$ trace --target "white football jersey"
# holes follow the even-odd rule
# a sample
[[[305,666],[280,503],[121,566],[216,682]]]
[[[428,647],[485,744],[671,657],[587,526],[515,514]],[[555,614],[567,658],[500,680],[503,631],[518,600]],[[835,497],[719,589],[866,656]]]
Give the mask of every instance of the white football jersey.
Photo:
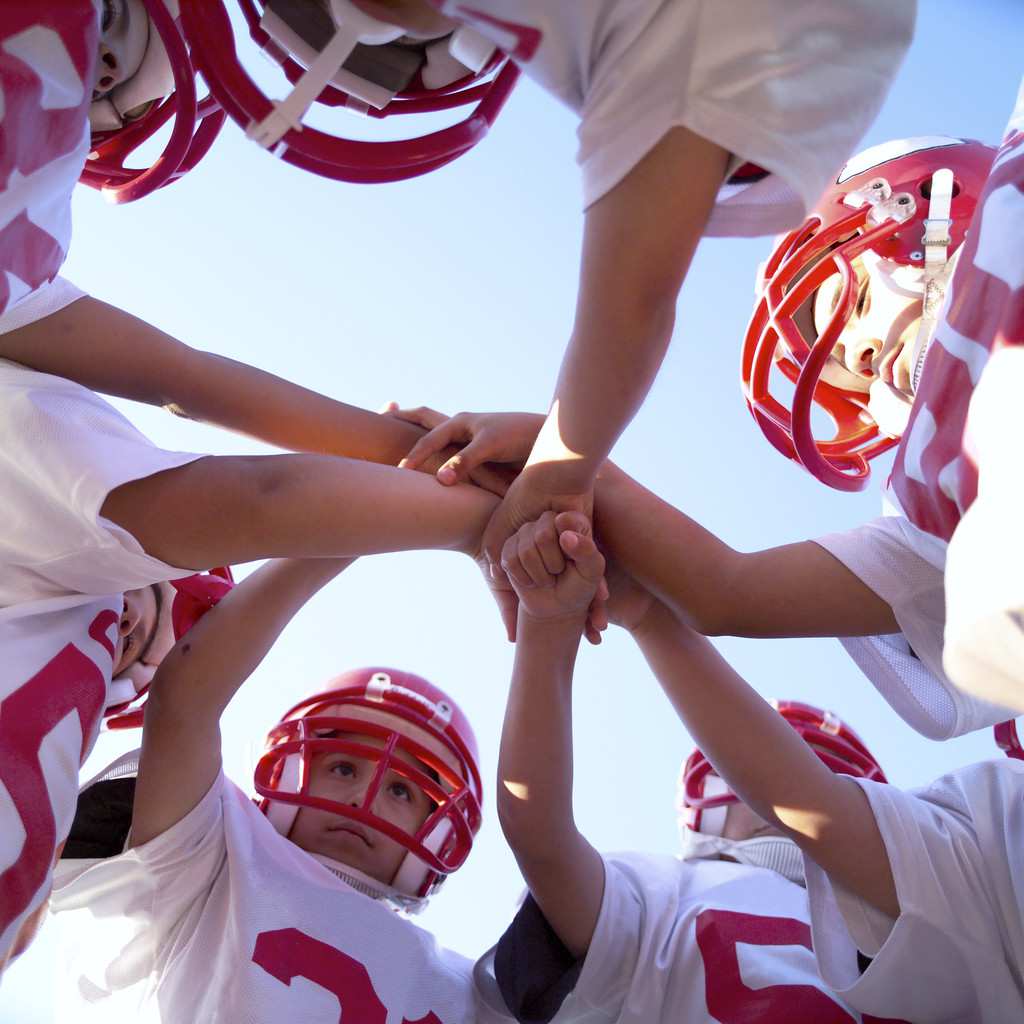
[[[14,312],[19,305],[54,279],[64,261],[71,236],[71,194],[84,165],[90,142],[88,114],[98,50],[99,22],[98,5],[91,0],[69,0],[56,4],[0,4],[0,138],[0,317]]]
[[[59,1019],[105,1022],[117,1020],[166,1024],[279,1024],[283,1021],[336,1024],[339,1020],[370,1024],[463,1024],[475,1018],[471,960],[440,947],[433,936],[384,904],[354,890],[308,854],[276,832],[250,798],[221,774],[200,803],[183,819],[152,841],[105,861],[63,861],[58,869],[52,908],[64,924],[71,954],[58,999]]]
[[[857,779],[870,803],[887,851],[900,904],[900,915],[895,921],[831,882],[813,862],[805,858],[815,948],[824,980],[864,1013],[897,1015],[919,1024],[935,1021],[980,1024],[1013,1024],[1024,1019],[1024,819],[1024,762],[1005,759],[972,765],[945,776],[923,789],[911,791]],[[858,965],[857,950],[873,960],[863,973]]]
[[[942,661],[946,615],[943,565],[946,545],[900,516],[890,514],[853,529],[814,539],[891,606],[902,632],[884,636],[839,638],[842,645],[883,697],[910,726],[930,739],[943,740],[1014,718],[1014,711],[962,693],[944,673]]]
[[[540,0],[432,0],[446,14],[471,25],[511,55],[530,77],[580,115],[578,160],[582,167],[584,204],[589,206],[616,185],[672,127],[683,126],[734,154],[730,174],[749,162],[769,175],[740,173],[724,186],[705,233],[712,235],[774,234],[801,221],[873,120],[911,40],[915,11],[914,1],[848,0],[842,4],[800,4],[785,0],[731,0],[727,4],[689,0],[589,0],[585,3],[556,3]]]
[[[0,359],[0,482],[4,519],[0,537],[0,951],[0,963],[10,949],[23,920],[47,897],[55,848],[65,839],[76,807],[78,769],[92,747],[108,697],[123,591],[191,574],[147,555],[133,537],[99,515],[105,496],[121,483],[189,462],[197,455],[158,450],[107,402],[75,383]]]
[[[605,888],[598,923],[575,985],[550,1020],[553,1024],[679,1024],[857,1024],[863,1019],[842,1000],[827,991],[818,974],[811,939],[806,891],[774,872],[718,860],[683,861],[667,856],[624,853],[605,857]],[[483,1004],[513,1017],[502,996],[496,972],[496,946],[478,962],[475,973]]]

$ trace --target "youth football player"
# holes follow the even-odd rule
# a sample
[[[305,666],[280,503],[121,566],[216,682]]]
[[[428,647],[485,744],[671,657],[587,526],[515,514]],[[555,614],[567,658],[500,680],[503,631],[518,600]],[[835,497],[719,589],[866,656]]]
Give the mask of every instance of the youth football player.
[[[526,903],[495,949],[478,964],[477,977],[484,1000],[524,1021],[748,1021],[857,1022],[861,1017],[820,983],[811,949],[807,902],[798,850],[778,829],[735,801],[699,750],[688,760],[682,782],[683,805],[689,812],[683,859],[638,853],[600,855],[577,829],[572,815],[572,703],[573,667],[587,606],[600,585],[605,565],[581,516],[548,514],[523,528],[505,546],[502,559],[520,599],[517,648],[499,759],[498,813],[530,891]],[[687,632],[667,609],[625,577],[611,577],[610,617],[631,632],[670,696],[681,672],[666,654]],[[856,736],[834,717],[800,705],[782,705],[778,723],[827,775],[828,769],[876,779],[885,777]]]
[[[130,830],[89,849],[78,845],[60,867],[52,906],[77,942],[62,998],[61,1011],[82,1019],[158,1019],[169,1024],[200,1021],[358,1020],[466,1021],[475,1019],[471,961],[443,948],[399,910],[415,910],[466,860],[481,819],[482,790],[473,731],[455,703],[438,688],[414,674],[380,667],[347,672],[285,714],[271,731],[254,777],[259,804],[222,773],[219,722],[222,711],[302,604],[348,564],[348,560],[273,560],[237,586],[190,631],[187,642],[166,656],[152,684],[134,793],[124,797],[125,782],[103,782],[85,802],[131,805]]]

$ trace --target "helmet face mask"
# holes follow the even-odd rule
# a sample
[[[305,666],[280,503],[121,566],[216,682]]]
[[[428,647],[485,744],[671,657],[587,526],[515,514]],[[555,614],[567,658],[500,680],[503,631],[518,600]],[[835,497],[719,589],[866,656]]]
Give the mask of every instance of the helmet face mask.
[[[105,15],[114,18],[101,40],[93,102],[90,109],[91,151],[78,181],[101,191],[110,202],[121,203],[135,201],[174,181],[194,167],[210,149],[227,117],[213,98],[197,99],[195,70],[178,25],[177,0],[112,0]],[[147,167],[126,166],[133,153],[170,122],[171,133],[160,155]]]
[[[920,308],[912,295],[934,273],[923,235],[933,221],[932,183],[944,167],[953,171],[948,219],[942,222],[945,241],[955,252],[962,242],[995,152],[988,146],[968,140],[929,137],[876,146],[853,158],[804,224],[781,239],[766,262],[743,348],[742,378],[746,403],[765,436],[779,451],[837,490],[858,490],[867,485],[869,460],[897,444],[909,410],[908,398],[886,382],[870,387],[868,375],[857,372],[871,347],[872,374],[878,378],[876,357],[888,374]],[[883,324],[880,308],[870,325],[859,323],[860,305],[865,294],[865,273],[875,300],[890,299],[891,319]],[[815,405],[830,417],[836,432],[830,440],[816,440],[811,424]],[[777,370],[793,385],[792,398],[785,402],[771,394],[772,373]],[[917,372],[927,340],[920,329],[907,356],[919,357],[912,370]],[[816,299],[823,287],[831,298],[831,317],[824,313]],[[834,353],[843,341],[856,343],[853,359],[840,349],[842,368]]]
[[[685,860],[727,854],[745,862],[744,848],[760,844],[770,860],[760,866],[774,866],[782,873],[791,866],[792,857],[780,854],[776,844],[767,841],[781,838],[761,836],[744,840],[728,840],[724,838],[726,813],[729,807],[741,802],[699,749],[695,749],[683,763],[677,788],[676,809]],[[798,701],[772,701],[773,706],[811,748],[818,758],[833,772],[885,783],[887,781],[881,768],[856,732],[831,712]]]
[[[386,898],[406,909],[419,909],[445,878],[464,863],[480,825],[482,792],[475,741],[466,719],[442,692],[418,676],[389,669],[367,669],[350,672],[332,681],[329,688],[292,708],[268,734],[265,751],[255,769],[255,787],[263,811],[279,833],[290,837],[301,807],[323,812],[341,821],[349,821],[364,839],[368,829],[406,851],[395,873],[385,883],[357,858],[330,857],[322,851],[309,851],[343,878],[375,896]],[[340,754],[367,768],[371,777],[343,799],[318,794],[313,769],[319,758]],[[395,777],[420,791],[430,805],[417,828],[403,828],[386,817],[375,802]]]
[[[406,36],[403,28],[373,19],[348,0],[323,0],[301,3],[296,0],[236,0],[253,44],[283,70],[285,81],[275,100],[263,92],[241,62],[225,0],[181,0],[182,23],[195,63],[219,103],[253,140],[290,163],[329,178],[359,183],[396,181],[427,173],[462,155],[480,141],[503,106],[518,75],[518,69],[480,35],[461,27],[443,38],[425,40]],[[306,118],[311,108],[345,108],[372,119],[446,111],[471,105],[469,116],[447,127],[416,137],[383,141],[356,140],[314,128]]]

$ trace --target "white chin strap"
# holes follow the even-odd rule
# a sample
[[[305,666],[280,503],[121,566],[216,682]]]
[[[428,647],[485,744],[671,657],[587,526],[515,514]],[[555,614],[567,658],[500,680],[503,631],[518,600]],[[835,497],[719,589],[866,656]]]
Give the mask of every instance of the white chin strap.
[[[948,255],[952,222],[950,215],[955,177],[950,169],[944,168],[933,173],[931,185],[928,216],[924,223],[925,229],[922,239],[925,255],[922,314],[913,349],[912,389],[916,392],[928,347],[934,333],[958,253],[951,260]]]
[[[402,53],[390,55],[395,67],[388,67],[381,81],[374,81],[370,70],[361,75],[344,67],[358,46],[384,47],[406,36],[404,28],[372,18],[349,0],[330,0],[328,11],[335,30],[328,42],[319,50],[286,20],[289,14],[284,3],[266,5],[260,25],[277,46],[307,68],[288,96],[274,103],[274,109],[263,120],[248,127],[246,135],[265,148],[274,148],[289,130],[301,130],[303,117],[326,86],[333,85],[352,98],[347,107],[365,112],[367,108],[383,109],[419,70],[425,89],[440,89],[469,74],[481,71],[495,51],[495,45],[471,29],[461,28],[426,45],[421,56],[414,56],[416,51],[401,47]],[[411,62],[404,72],[396,65]]]
[[[798,846],[792,841],[781,836],[765,836],[742,840],[732,840],[687,829],[682,836],[681,859],[686,860],[730,858],[741,864],[771,870],[794,883],[804,885],[803,856]]]

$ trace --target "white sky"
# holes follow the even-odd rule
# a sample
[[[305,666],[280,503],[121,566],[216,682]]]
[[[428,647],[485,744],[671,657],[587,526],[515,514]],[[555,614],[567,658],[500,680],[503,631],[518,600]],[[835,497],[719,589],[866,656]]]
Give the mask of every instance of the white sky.
[[[474,153],[426,179],[390,186],[348,186],[314,178],[257,151],[230,123],[209,158],[185,180],[133,207],[111,208],[85,189],[75,199],[75,236],[65,273],[80,285],[195,345],[252,363],[351,403],[373,408],[390,399],[442,409],[545,409],[572,321],[581,223],[572,116],[524,80],[492,132]],[[752,302],[754,272],[769,243],[764,240],[703,242],[683,291],[674,345],[648,402],[613,453],[624,468],[741,549],[761,548],[849,527],[879,514],[877,487],[857,496],[829,492],[769,448],[744,408],[738,384],[739,345]],[[226,713],[223,745],[229,774],[246,786],[261,736],[294,701],[349,666],[378,664],[408,668],[437,682],[459,701],[476,727],[490,788],[512,652],[471,562],[449,554],[415,553],[369,559],[340,577],[302,612]],[[626,634],[609,632],[602,648],[583,651],[578,663],[576,697],[576,808],[578,825],[598,848],[675,852],[673,797],[678,766],[692,746]],[[1024,27],[1014,0],[921,0],[919,35],[866,145],[900,136],[944,133],[998,142],[1017,88]],[[936,745],[903,727],[833,640],[763,641],[725,640],[718,645],[760,692],[829,706],[860,731],[894,783],[909,787],[996,752],[988,733]],[[497,938],[510,916],[522,882],[500,835],[489,791],[484,827],[470,859],[420,920],[452,948],[476,956]],[[57,944],[49,924],[35,947],[4,977],[0,1024],[51,1022]],[[129,403],[118,403],[160,446],[221,454],[263,450],[254,443]],[[103,737],[85,771],[90,774],[124,748],[124,737]]]

